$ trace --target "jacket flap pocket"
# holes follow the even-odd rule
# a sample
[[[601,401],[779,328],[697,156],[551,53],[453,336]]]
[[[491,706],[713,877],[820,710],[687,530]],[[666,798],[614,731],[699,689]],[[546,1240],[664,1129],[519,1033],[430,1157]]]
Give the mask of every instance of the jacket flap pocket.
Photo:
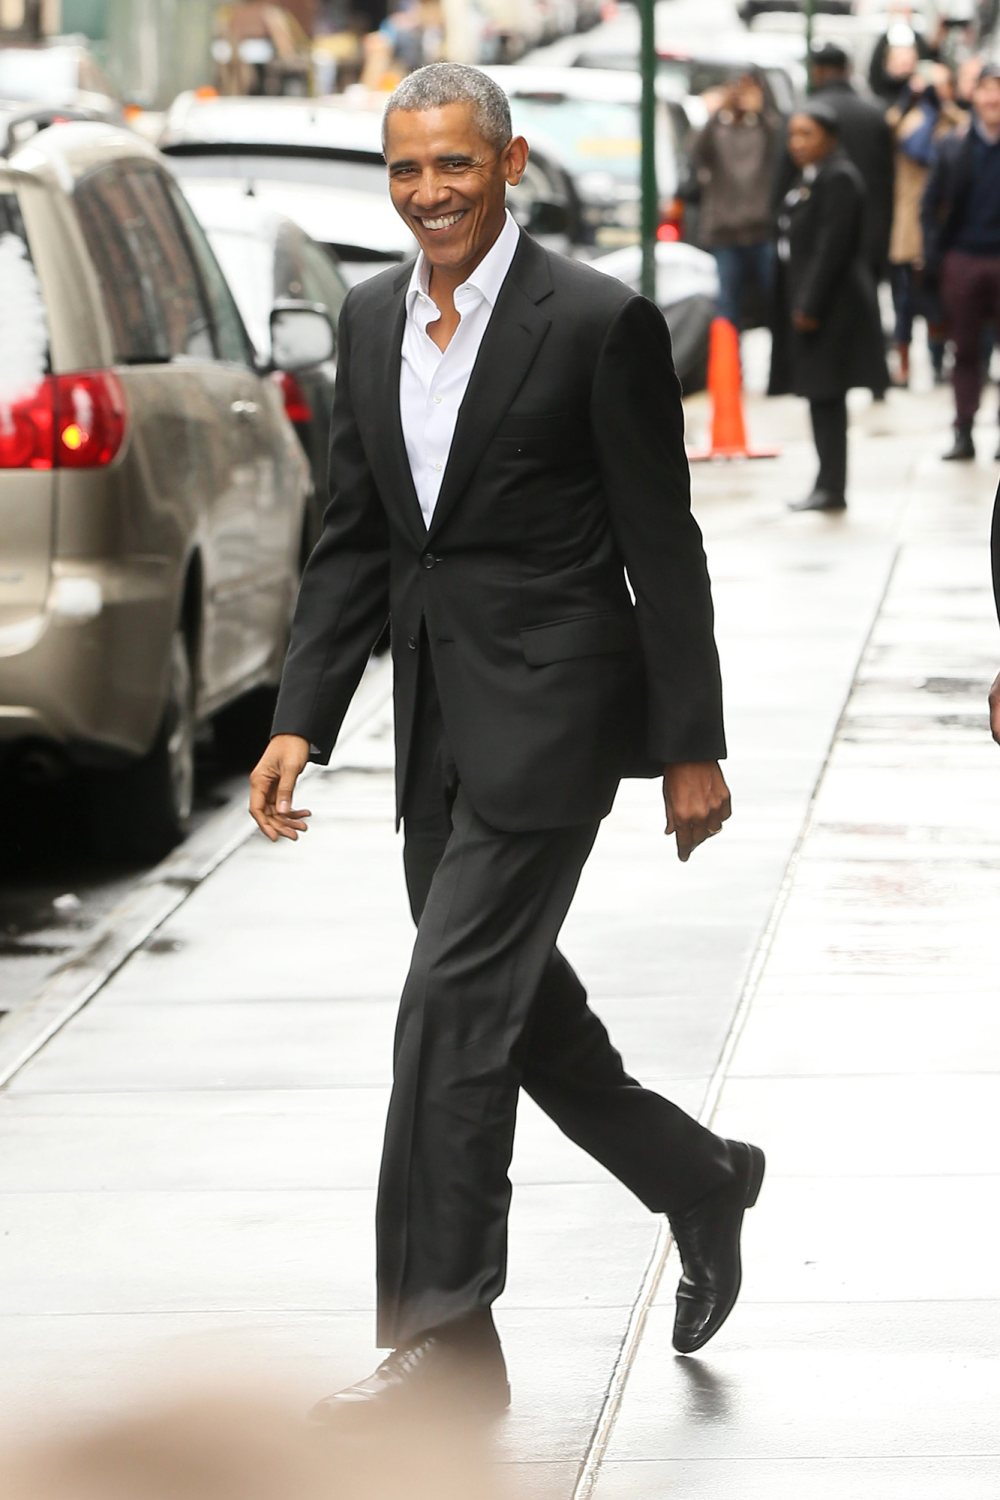
[[[633,622],[626,617],[612,614],[601,614],[568,619],[521,629],[520,636],[525,660],[531,665],[543,665],[574,658],[627,652],[637,644],[637,637]]]

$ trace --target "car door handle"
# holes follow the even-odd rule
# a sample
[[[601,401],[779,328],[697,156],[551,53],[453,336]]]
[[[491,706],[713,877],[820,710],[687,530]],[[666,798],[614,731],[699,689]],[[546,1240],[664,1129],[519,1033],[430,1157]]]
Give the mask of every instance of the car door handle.
[[[239,399],[232,401],[230,409],[233,413],[243,418],[252,418],[258,411],[258,404],[252,400]]]

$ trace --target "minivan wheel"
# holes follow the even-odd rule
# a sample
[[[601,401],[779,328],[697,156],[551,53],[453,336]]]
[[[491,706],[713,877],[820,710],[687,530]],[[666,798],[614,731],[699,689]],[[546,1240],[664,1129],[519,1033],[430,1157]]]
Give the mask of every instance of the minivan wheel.
[[[147,755],[112,773],[99,773],[93,781],[91,802],[93,832],[100,851],[112,857],[150,861],[163,857],[184,837],[191,812],[194,792],[196,723],[194,681],[190,650],[183,628],[179,625],[171,640],[166,704],[157,738]]]

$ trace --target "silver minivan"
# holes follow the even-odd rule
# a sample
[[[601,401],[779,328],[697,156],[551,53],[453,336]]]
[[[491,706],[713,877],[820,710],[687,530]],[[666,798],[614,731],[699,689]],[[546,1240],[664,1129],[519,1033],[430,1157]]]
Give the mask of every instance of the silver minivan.
[[[128,855],[156,856],[180,837],[192,804],[195,729],[211,717],[231,740],[245,719],[251,739],[260,739],[259,715],[248,711],[280,674],[301,559],[311,475],[270,370],[260,369],[231,293],[196,218],[154,149],[123,129],[74,122],[45,129],[0,162],[0,757],[39,774],[62,763],[84,768],[103,842]],[[301,307],[275,311],[272,365],[292,370],[329,356],[332,334],[327,318]]]

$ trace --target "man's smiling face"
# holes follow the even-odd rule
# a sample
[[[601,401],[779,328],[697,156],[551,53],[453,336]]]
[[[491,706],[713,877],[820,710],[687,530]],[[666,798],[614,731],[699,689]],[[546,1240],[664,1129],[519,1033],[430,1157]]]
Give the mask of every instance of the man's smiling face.
[[[387,118],[385,152],[394,207],[413,232],[430,266],[458,284],[468,276],[483,259],[503,228],[506,187],[521,181],[529,151],[523,139],[516,136],[500,150],[484,139],[476,126],[474,105],[462,102],[424,110],[393,110]]]

